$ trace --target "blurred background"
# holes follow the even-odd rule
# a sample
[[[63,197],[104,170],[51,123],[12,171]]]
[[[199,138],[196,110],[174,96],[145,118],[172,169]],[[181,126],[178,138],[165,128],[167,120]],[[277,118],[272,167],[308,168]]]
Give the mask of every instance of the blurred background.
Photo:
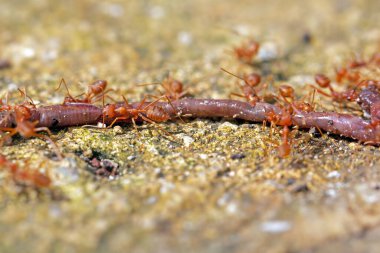
[[[57,2],[39,0],[35,1],[1,1],[0,6],[0,56],[11,61],[14,66],[11,77],[0,83],[2,88],[11,83],[23,86],[49,83],[48,89],[55,87],[61,77],[74,84],[81,82],[87,83],[96,78],[108,79],[114,87],[124,88],[135,83],[160,79],[169,71],[173,72],[174,76],[185,81],[204,79],[214,84],[214,91],[224,86],[209,77],[226,79],[224,74],[220,73],[219,67],[223,66],[233,70],[240,67],[238,62],[234,61],[230,51],[244,40],[253,39],[265,45],[269,52],[262,52],[261,57],[273,53],[275,58],[284,55],[288,56],[285,66],[287,76],[303,73],[313,73],[324,70],[330,70],[332,65],[351,57],[355,53],[364,54],[379,46],[379,3],[375,1],[355,1],[351,0],[323,1],[282,1],[278,0],[262,1],[222,1],[218,0],[202,1],[105,1],[101,2],[88,0]],[[210,92],[202,91],[202,94],[210,96]],[[306,56],[313,61],[305,61]],[[222,96],[228,94],[220,90]]]

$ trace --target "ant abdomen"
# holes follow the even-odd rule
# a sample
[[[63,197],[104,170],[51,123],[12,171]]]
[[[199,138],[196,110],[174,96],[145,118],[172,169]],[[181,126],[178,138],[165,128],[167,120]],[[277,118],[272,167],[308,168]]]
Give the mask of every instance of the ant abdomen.
[[[169,120],[171,118],[169,114],[162,108],[158,106],[152,106],[148,108],[146,112],[146,116],[150,119],[155,122],[165,122]]]

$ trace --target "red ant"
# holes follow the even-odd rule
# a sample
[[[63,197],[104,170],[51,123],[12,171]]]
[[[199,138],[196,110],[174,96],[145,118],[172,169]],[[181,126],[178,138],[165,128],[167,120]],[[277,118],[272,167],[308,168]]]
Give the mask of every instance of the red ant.
[[[161,85],[164,90],[164,94],[160,94],[165,96],[167,96],[165,97],[171,101],[176,101],[182,98],[189,93],[187,92],[188,91],[183,89],[183,83],[180,81],[173,78],[172,78],[169,73],[168,76],[161,82],[156,82],[144,84],[139,84],[138,86],[154,85],[157,84]]]
[[[291,151],[291,147],[289,139],[290,131],[289,127],[293,124],[292,120],[292,116],[294,112],[302,111],[303,112],[310,112],[314,111],[314,107],[313,102],[311,104],[303,101],[296,101],[293,87],[288,85],[284,84],[279,87],[279,92],[282,99],[286,104],[285,106],[281,106],[282,110],[280,115],[277,114],[272,110],[266,113],[267,120],[273,125],[279,125],[283,126],[282,135],[282,144],[278,148],[279,152],[279,156],[283,158],[289,155]],[[278,98],[275,94],[275,98],[279,99]],[[322,130],[318,129],[320,132]],[[314,95],[313,98],[314,101]]]
[[[258,42],[251,40],[250,41],[243,43],[239,46],[234,48],[233,51],[238,60],[240,60],[243,62],[247,63],[251,63],[253,59],[257,54],[259,50],[260,46],[260,45]]]
[[[37,170],[32,170],[27,167],[29,166],[25,166],[25,168],[21,170],[16,164],[8,161],[4,156],[0,155],[0,167],[3,167],[7,169],[11,174],[14,181],[19,183],[26,184],[27,184],[41,188],[45,188],[50,186],[51,184],[51,179],[47,175],[43,174]]]
[[[221,68],[221,70],[235,77],[244,81],[244,85],[240,87],[243,93],[244,94],[232,93],[230,94],[232,95],[245,98],[252,106],[255,106],[257,102],[263,101],[262,100],[262,99],[258,94],[255,88],[256,87],[260,84],[261,80],[261,76],[259,74],[253,73],[246,75],[242,77],[236,75],[230,72],[223,68]]]
[[[38,133],[36,132],[46,131],[50,136],[51,134],[50,130],[46,127],[40,127],[36,128],[38,121],[32,122],[28,120],[31,118],[31,112],[29,108],[24,105],[16,105],[13,109],[15,113],[16,128],[6,128],[0,127],[0,131],[4,131],[9,132],[2,140],[6,138],[9,138],[19,133],[22,137],[27,138],[35,137],[39,138],[44,139],[49,142],[52,146],[58,158],[62,160],[62,156],[59,151],[55,143],[47,136]]]
[[[341,83],[344,79],[346,79],[350,82],[357,82],[360,80],[361,76],[359,72],[357,71],[350,71],[357,69],[368,66],[370,64],[380,65],[380,53],[374,53],[371,58],[367,61],[360,59],[357,58],[350,61],[346,64],[346,67],[340,67],[335,69],[336,75],[336,79],[337,83]]]
[[[36,107],[32,99],[26,94],[26,90],[24,88],[24,91],[19,88],[18,89],[18,90],[24,98],[24,102],[19,105],[21,105],[26,106],[24,107],[35,109]],[[2,99],[0,99],[0,111],[11,111],[13,107],[14,106],[9,105],[9,95],[10,94],[6,93],[4,103]]]
[[[336,91],[332,88],[330,79],[326,76],[322,74],[318,74],[316,75],[315,76],[315,81],[318,85],[319,87],[323,88],[327,88],[330,90],[330,94],[327,93],[321,90],[313,85],[311,85],[317,92],[325,96],[330,97],[331,97],[333,101],[340,103],[347,101],[349,102],[353,102],[357,99],[359,94],[356,90],[356,87],[355,89],[347,90],[342,92],[338,92]]]
[[[310,103],[302,101],[296,101],[293,87],[292,87],[288,85],[284,84],[279,87],[279,91],[280,95],[284,101],[290,105],[295,111],[311,112],[315,109],[313,104],[314,102],[314,94],[313,92],[312,102]]]
[[[88,85],[88,90],[84,95],[84,98],[81,99],[71,96],[64,78],[62,78],[58,87],[56,90],[60,88],[63,83],[65,87],[67,92],[68,97],[65,97],[63,104],[70,103],[87,103],[91,104],[96,101],[100,99],[100,97],[105,95],[108,92],[113,90],[106,90],[107,84],[108,84],[106,80],[97,80]],[[83,94],[79,95],[79,96],[83,95]]]
[[[10,111],[12,108],[13,107],[8,104],[8,93],[6,93],[4,101],[3,99],[0,99],[0,111]]]
[[[164,97],[161,97],[152,102],[145,105],[146,97],[141,101],[139,105],[135,108],[131,105],[128,102],[124,96],[122,96],[124,101],[124,105],[117,108],[115,104],[111,104],[106,106],[103,110],[103,122],[105,117],[110,119],[114,118],[113,122],[107,128],[111,128],[117,121],[124,120],[124,121],[131,120],[136,130],[137,129],[136,122],[137,119],[140,118],[145,121],[154,124],[157,122],[165,122],[171,118],[169,114],[165,110],[160,107],[153,105]]]
[[[270,122],[271,122],[272,127],[274,125],[278,125],[283,126],[282,137],[282,142],[278,147],[279,156],[282,158],[286,157],[290,154],[291,150],[291,146],[289,140],[289,136],[290,132],[289,128],[292,124],[292,111],[291,107],[287,106],[284,106],[280,115],[276,113],[272,110],[266,113],[266,119]]]

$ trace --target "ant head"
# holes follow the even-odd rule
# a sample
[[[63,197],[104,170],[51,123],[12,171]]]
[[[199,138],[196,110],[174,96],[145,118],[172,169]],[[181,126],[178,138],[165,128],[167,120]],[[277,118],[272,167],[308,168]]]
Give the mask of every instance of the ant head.
[[[103,109],[103,114],[105,117],[112,118],[116,116],[115,109],[116,108],[115,104],[110,104],[106,105]]]
[[[372,62],[377,65],[380,65],[380,53],[374,53],[372,57],[371,58],[370,62]]]
[[[98,94],[102,92],[106,89],[108,82],[105,80],[97,80],[95,81],[89,85],[89,91],[94,94]]]
[[[346,95],[348,101],[354,102],[358,98],[359,94],[354,88],[353,90],[349,90]]]
[[[14,110],[16,114],[16,119],[21,120],[26,120],[30,118],[31,116],[31,114],[30,109],[23,105],[16,105],[14,108]]]
[[[343,67],[336,67],[335,70],[336,74],[340,76],[345,76],[347,72],[347,68]]]
[[[248,85],[252,87],[258,86],[261,81],[261,77],[260,75],[255,73],[253,73],[246,75],[244,78],[244,82]]]
[[[347,68],[343,67],[337,67],[338,68],[335,68],[336,76],[336,80],[339,84],[347,74]]]
[[[293,98],[294,96],[294,89],[289,85],[284,84],[279,87],[280,96],[281,95],[283,97],[289,98]]]
[[[235,54],[238,59],[242,59],[249,60],[256,55],[259,49],[259,43],[255,41],[251,40],[246,43],[244,43],[240,46],[235,48],[234,49]]]
[[[360,59],[356,58],[357,59],[354,59],[348,63],[348,67],[353,69],[356,68],[362,67],[366,65],[366,62]]]
[[[241,89],[245,95],[256,95],[256,91],[255,90],[252,86],[246,85],[242,86],[241,85]]]
[[[258,51],[260,46],[259,43],[253,40],[250,40],[245,46],[245,50],[250,53],[252,54],[256,54]]]
[[[299,110],[305,112],[310,112],[314,111],[314,106],[311,104],[307,102],[299,101],[297,103],[297,101],[293,103],[293,105],[295,109],[295,110]]]
[[[183,83],[177,80],[173,79],[171,83],[171,90],[175,93],[182,93],[183,89]]]
[[[356,71],[354,72],[352,72],[348,74],[347,78],[349,81],[356,82],[360,79],[360,73]]]
[[[318,85],[323,88],[325,88],[330,86],[330,79],[326,76],[322,74],[319,74],[315,75],[315,80]]]

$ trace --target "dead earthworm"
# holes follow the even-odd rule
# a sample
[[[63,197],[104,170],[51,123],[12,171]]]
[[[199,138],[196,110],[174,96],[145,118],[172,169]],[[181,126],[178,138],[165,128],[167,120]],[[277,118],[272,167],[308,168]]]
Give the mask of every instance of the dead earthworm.
[[[277,106],[267,103],[263,103],[257,102],[255,106],[250,105],[249,103],[236,100],[224,99],[195,99],[185,98],[170,103],[162,102],[155,103],[155,105],[163,108],[173,117],[180,115],[182,117],[222,117],[232,119],[234,118],[241,119],[253,122],[261,122],[266,120],[266,113],[272,109],[275,113],[279,113],[282,111]],[[138,103],[135,103],[131,106],[136,107]]]
[[[44,106],[34,109],[30,109],[31,115],[30,122],[38,121],[37,127],[48,127],[50,128],[59,127],[78,126],[86,124],[96,124],[99,120],[102,114],[102,109],[94,105],[83,103],[68,103],[61,105],[54,105]],[[14,114],[13,112],[2,111],[0,114],[0,127],[11,127],[16,125]]]
[[[357,100],[358,103],[361,107],[364,112],[368,115],[372,114],[371,113],[371,107],[375,104],[380,103],[380,94],[379,87],[378,89],[375,85],[371,85],[366,88],[363,89],[360,93]],[[380,116],[379,114],[379,118],[380,120]]]
[[[301,128],[308,128],[317,127],[327,132],[341,135],[347,137],[355,139],[365,143],[371,144],[378,145],[380,144],[380,127],[372,127],[369,122],[364,120],[359,117],[347,114],[336,113],[332,112],[306,112],[298,111],[292,118],[293,124],[298,126]]]
[[[175,116],[177,111],[183,117],[215,117],[236,118],[254,122],[263,122],[267,118],[266,113],[271,110],[277,113],[281,113],[281,109],[274,105],[266,103],[256,103],[256,106],[252,106],[248,103],[234,100],[220,99],[183,99],[172,102],[173,107],[168,103],[161,102],[154,104],[163,108],[173,116]],[[292,118],[293,124],[303,128],[309,128],[316,127],[322,130],[372,144],[380,144],[380,127],[374,128],[370,126],[369,122],[353,115],[330,112],[308,112],[298,111]],[[134,107],[139,104],[136,103],[131,105]]]
[[[99,116],[102,115],[102,109],[94,105],[89,104],[85,103],[67,103],[63,105],[54,105],[38,108],[40,115],[39,122],[38,126],[61,127],[74,126],[78,126],[86,124],[90,125],[95,124],[99,121]]]
[[[225,99],[180,99],[171,103],[163,102],[158,102],[153,105],[161,107],[169,113],[173,118],[179,115],[183,117],[220,117],[241,119],[253,122],[261,122],[267,120],[267,112],[272,110],[277,114],[281,114],[281,109],[274,105],[266,103],[257,103],[254,107],[248,103],[240,101]],[[359,141],[377,145],[380,144],[380,127],[371,127],[369,122],[353,115],[330,112],[306,112],[298,111],[292,117],[293,124],[303,128],[309,128],[316,127],[322,130],[347,137],[359,140]],[[80,103],[74,103],[63,105],[54,105],[42,107],[33,110],[31,120],[39,120],[39,127],[61,127],[85,125],[94,124],[102,120],[102,109],[93,105]],[[12,112],[3,112],[0,112],[0,127],[9,127],[15,124]],[[135,103],[131,106],[136,108],[141,103]],[[117,106],[123,105],[123,103],[118,103]]]

